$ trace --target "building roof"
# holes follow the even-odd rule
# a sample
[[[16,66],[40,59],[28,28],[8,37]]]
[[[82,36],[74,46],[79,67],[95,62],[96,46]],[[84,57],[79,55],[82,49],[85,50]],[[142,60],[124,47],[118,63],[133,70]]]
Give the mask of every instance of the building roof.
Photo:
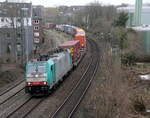
[[[137,31],[150,31],[150,26],[139,26],[137,27],[133,27],[131,28]]]
[[[42,6],[33,6],[33,8],[32,13],[34,14],[32,14],[34,19],[40,18],[41,20],[43,17],[44,11],[44,7]]]
[[[117,8],[118,11],[122,11],[130,13],[134,13],[135,11],[135,6],[128,6],[126,7],[121,7]],[[142,9],[142,13],[150,13],[150,6],[143,6]]]
[[[31,17],[32,13],[32,3],[23,3],[9,2],[0,2],[0,17],[22,17],[20,16],[25,17]]]

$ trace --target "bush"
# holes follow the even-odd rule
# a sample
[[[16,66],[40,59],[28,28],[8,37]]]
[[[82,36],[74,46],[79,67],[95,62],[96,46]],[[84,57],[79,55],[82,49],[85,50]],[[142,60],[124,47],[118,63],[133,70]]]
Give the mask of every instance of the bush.
[[[137,59],[135,55],[136,54],[130,53],[126,53],[128,54],[123,54],[121,57],[121,63],[126,66],[131,66],[135,65]]]

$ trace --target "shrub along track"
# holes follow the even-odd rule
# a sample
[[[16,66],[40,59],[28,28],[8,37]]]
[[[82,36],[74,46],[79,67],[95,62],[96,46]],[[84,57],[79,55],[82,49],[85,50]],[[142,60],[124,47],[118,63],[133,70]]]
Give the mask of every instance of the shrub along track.
[[[53,96],[57,97],[61,96],[56,94],[55,96],[55,93],[51,95],[47,98],[32,98],[30,95],[26,94],[25,94],[24,90],[25,82],[23,81],[21,81],[16,84],[15,84],[5,91],[1,93],[0,98],[0,116],[1,118],[12,117],[16,118],[17,117],[21,118],[22,117],[30,117],[30,113],[31,115],[33,110],[34,111],[37,107],[38,106],[40,107],[41,104],[46,102],[46,100],[48,100],[52,98]],[[83,60],[84,63],[82,63],[78,66],[76,70],[75,69],[70,76],[69,74],[68,80],[61,85],[59,90],[58,91],[61,90],[63,85],[66,86],[65,84],[68,84],[68,81],[70,81],[69,85],[71,85],[66,90],[62,90],[66,92],[65,93],[69,92],[69,90],[73,88],[73,86],[77,81],[77,79],[75,78],[73,79],[74,74],[73,73],[77,73],[74,75],[76,75],[75,77],[81,76],[81,74],[79,72],[83,73],[85,69],[86,68],[87,68],[88,61],[90,58],[90,54],[87,54]],[[64,94],[60,94],[63,95],[64,97]],[[55,92],[57,93],[59,92]],[[63,93],[62,91],[61,93]],[[36,113],[37,115],[37,112]]]

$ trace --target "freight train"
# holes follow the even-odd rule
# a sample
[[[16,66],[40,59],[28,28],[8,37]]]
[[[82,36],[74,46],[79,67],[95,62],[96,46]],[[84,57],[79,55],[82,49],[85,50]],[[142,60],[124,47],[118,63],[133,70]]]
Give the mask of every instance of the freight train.
[[[84,38],[78,37],[80,38],[74,38],[74,40],[67,41],[60,45],[58,50],[51,52],[45,55],[42,55],[37,59],[30,61],[26,64],[26,76],[25,74],[26,83],[25,92],[34,95],[49,95],[49,92],[58,85],[58,83],[62,81],[67,74],[75,67],[77,66],[85,53],[86,49],[86,45],[85,32],[84,33]],[[77,31],[81,33],[77,34],[79,33],[74,34],[74,36],[81,34],[80,36],[83,36],[83,32],[82,28],[81,31],[78,27]],[[68,26],[68,28],[69,28],[74,26]]]

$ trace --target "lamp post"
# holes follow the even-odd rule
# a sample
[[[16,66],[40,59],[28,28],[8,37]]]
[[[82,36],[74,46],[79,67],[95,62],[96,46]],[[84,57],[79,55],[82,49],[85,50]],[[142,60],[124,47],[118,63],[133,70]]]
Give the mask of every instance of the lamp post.
[[[3,31],[0,27],[0,57],[3,56],[4,52],[4,48],[3,50],[4,46],[4,40],[5,36],[3,35],[7,32]]]

